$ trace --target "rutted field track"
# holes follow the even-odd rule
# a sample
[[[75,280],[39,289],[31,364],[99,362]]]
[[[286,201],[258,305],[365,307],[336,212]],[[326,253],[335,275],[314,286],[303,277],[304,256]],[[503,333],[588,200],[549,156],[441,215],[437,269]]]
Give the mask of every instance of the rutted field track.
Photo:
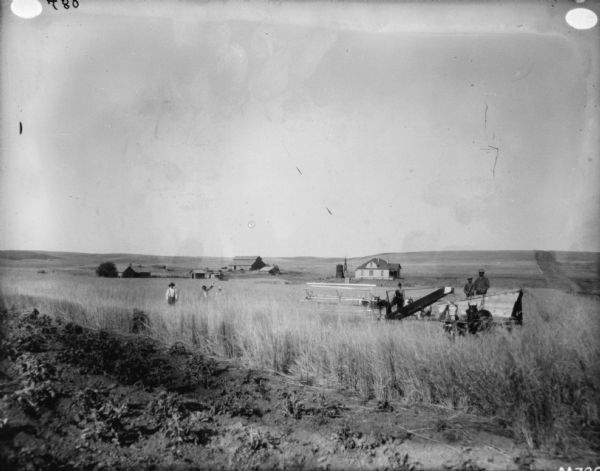
[[[143,336],[119,335],[90,330],[34,312],[2,311],[1,382],[0,464],[3,469],[226,469],[448,469],[465,470],[492,469],[556,469],[564,462],[517,443],[510,425],[497,418],[484,418],[441,407],[405,407],[389,401],[362,401],[343,392],[308,386],[283,376],[266,371],[244,369],[188,351],[181,343],[165,347]]]
[[[580,289],[578,285],[567,277],[563,272],[560,265],[555,256],[552,252],[544,251],[536,251],[535,254],[536,261],[545,278],[548,285],[560,289],[573,292],[578,292]]]

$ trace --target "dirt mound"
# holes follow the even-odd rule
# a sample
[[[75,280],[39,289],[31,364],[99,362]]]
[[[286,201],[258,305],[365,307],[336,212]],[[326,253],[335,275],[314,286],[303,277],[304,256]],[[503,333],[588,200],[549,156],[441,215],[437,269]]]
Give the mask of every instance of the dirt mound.
[[[142,336],[122,336],[65,323],[34,311],[30,313],[3,312],[1,316],[0,381],[0,469],[217,469],[342,469],[526,469],[531,465],[557,468],[562,463],[541,460],[525,448],[514,443],[510,426],[444,409],[406,408],[398,404],[361,402],[340,392],[306,386],[272,373],[240,368],[194,353],[181,343],[168,347]]]

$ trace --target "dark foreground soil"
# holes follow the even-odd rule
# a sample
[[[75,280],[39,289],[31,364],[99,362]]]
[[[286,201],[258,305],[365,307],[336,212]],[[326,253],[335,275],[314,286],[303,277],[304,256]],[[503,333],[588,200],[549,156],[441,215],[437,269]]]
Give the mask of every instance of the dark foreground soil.
[[[69,469],[395,469],[406,470],[431,469],[464,470],[501,469],[558,469],[562,465],[576,465],[580,461],[551,458],[514,442],[509,425],[440,408],[408,408],[395,404],[362,401],[342,392],[306,386],[278,374],[241,368],[188,351],[184,345],[162,346],[141,335],[123,336],[89,330],[37,313],[1,312],[0,388],[0,469],[64,470]]]

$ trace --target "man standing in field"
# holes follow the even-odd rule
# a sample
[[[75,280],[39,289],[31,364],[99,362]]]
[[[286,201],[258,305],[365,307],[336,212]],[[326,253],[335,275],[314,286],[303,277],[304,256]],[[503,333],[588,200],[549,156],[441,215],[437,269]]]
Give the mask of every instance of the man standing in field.
[[[397,305],[397,310],[400,310],[403,306],[404,308],[405,300],[405,294],[403,289],[402,288],[402,283],[398,283],[398,289],[396,290],[394,295],[392,299],[391,305]]]
[[[467,280],[467,282],[464,287],[464,292],[466,297],[469,298],[473,296],[474,294],[475,288],[472,279],[474,278],[470,277]]]
[[[171,305],[175,305],[179,297],[179,292],[175,287],[175,283],[171,282],[168,286],[169,286],[166,292],[166,299],[168,304]]]
[[[474,285],[475,295],[485,295],[490,287],[490,283],[488,279],[484,274],[485,273],[483,269],[479,269],[479,277],[475,280]]]

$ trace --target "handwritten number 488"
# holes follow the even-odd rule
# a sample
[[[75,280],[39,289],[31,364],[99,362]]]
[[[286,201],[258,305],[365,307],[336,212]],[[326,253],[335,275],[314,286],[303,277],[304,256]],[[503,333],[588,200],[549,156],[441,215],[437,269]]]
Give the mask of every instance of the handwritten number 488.
[[[52,6],[55,10],[59,10],[56,6],[56,2],[57,4],[58,0],[47,0],[47,3],[52,5]],[[69,0],[61,0],[64,9],[69,9],[70,7]],[[79,0],[72,0],[71,3],[74,8],[78,8],[79,4]]]

